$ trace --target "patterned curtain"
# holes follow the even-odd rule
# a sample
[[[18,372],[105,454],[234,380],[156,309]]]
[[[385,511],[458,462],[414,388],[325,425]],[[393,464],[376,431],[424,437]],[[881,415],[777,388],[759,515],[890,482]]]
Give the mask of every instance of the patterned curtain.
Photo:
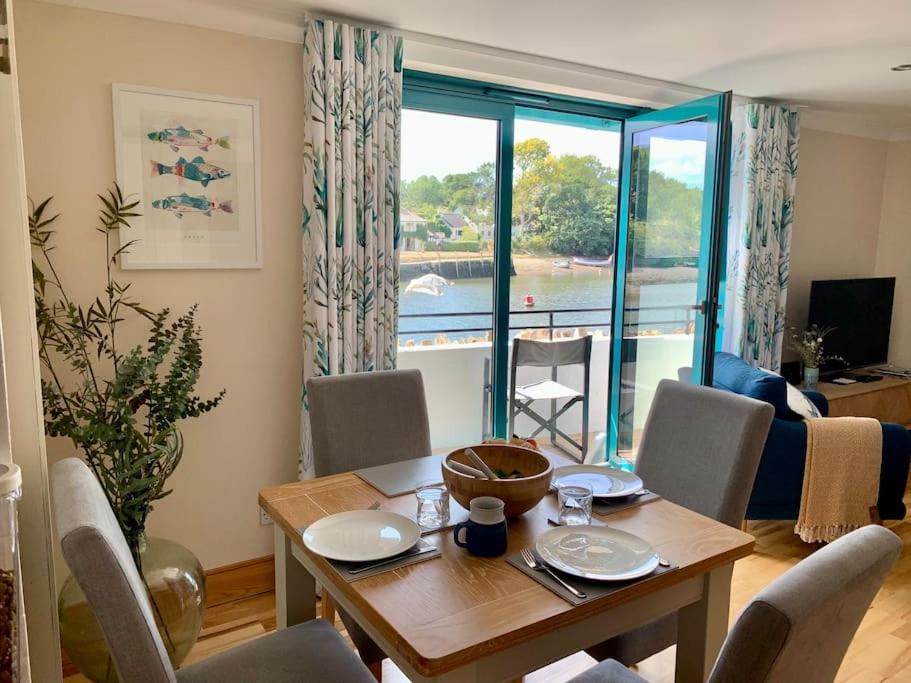
[[[727,247],[727,265],[723,349],[741,357],[752,365],[778,371],[780,366],[789,272],[791,234],[798,161],[799,115],[781,106],[752,103],[734,108],[733,114],[733,143]]]
[[[303,379],[299,475],[303,478],[313,475],[312,452],[306,380],[311,377],[395,368],[398,318],[399,200],[403,38],[314,18],[307,23],[304,40],[305,116],[304,192],[302,225],[304,282]]]

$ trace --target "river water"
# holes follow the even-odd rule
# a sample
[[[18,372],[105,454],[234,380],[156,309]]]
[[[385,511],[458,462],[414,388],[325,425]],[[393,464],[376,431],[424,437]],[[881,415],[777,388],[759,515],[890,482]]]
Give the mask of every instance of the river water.
[[[610,269],[574,268],[570,270],[555,269],[549,273],[520,274],[511,278],[510,297],[510,324],[513,334],[526,327],[548,325],[550,316],[540,310],[605,309],[595,311],[554,313],[553,324],[557,326],[583,326],[590,330],[609,330],[613,278]],[[452,341],[473,336],[479,337],[491,328],[492,282],[490,278],[456,280],[440,297],[414,292],[404,292],[407,282],[401,283],[400,312],[400,344],[412,339],[415,343],[444,334]],[[673,332],[682,329],[692,317],[691,307],[696,301],[696,282],[646,281],[631,289],[627,296],[634,299],[638,292],[639,328],[664,332]],[[415,314],[453,314],[443,317],[406,317]],[[524,305],[525,295],[533,295],[535,305],[529,308]],[[633,305],[628,299],[627,309]]]

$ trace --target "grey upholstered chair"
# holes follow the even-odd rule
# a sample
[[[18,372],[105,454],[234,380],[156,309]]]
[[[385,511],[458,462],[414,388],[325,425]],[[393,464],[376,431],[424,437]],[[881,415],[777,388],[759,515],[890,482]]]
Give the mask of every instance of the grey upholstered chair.
[[[829,683],[834,680],[847,650],[867,610],[901,551],[902,543],[896,535],[883,527],[870,525],[857,530],[822,548],[781,576],[764,589],[748,604],[727,636],[709,679],[709,683]],[[613,660],[608,660],[572,679],[569,683],[646,683],[644,679]]]
[[[590,373],[592,346],[592,335],[587,335],[577,338],[554,341],[539,341],[517,338],[513,340],[510,374],[509,411],[508,433],[513,436],[515,417],[523,413],[539,426],[527,438],[533,438],[543,431],[549,432],[552,445],[568,453],[555,439],[558,434],[580,452],[580,461],[585,461],[588,451],[588,432],[590,392]],[[558,427],[558,419],[578,402],[582,402],[582,425],[581,444]],[[583,388],[581,392],[558,382],[558,368],[573,365],[581,365],[583,369]],[[518,367],[538,367],[551,369],[551,379],[517,386],[517,371]],[[549,416],[543,415],[532,407],[536,401],[546,402],[550,407]]]
[[[431,455],[430,429],[422,376],[419,370],[396,370],[318,377],[308,380],[307,388],[315,474],[323,476]],[[339,610],[339,614],[363,661],[379,676],[385,654],[344,610]],[[322,615],[329,620],[334,620],[334,606],[328,595],[324,594]]]
[[[175,672],[170,663],[153,617],[148,597],[123,535],[99,483],[86,464],[75,457],[58,462],[53,468],[53,486],[57,528],[64,557],[94,612],[106,638],[120,680],[126,683],[247,683],[350,682],[373,683],[373,676],[348,647],[337,631],[323,620],[315,620],[273,633]]]
[[[431,455],[429,420],[422,377],[419,370],[397,370],[318,377],[306,381],[315,471],[317,477]]]
[[[635,469],[648,488],[671,501],[728,525],[740,528],[774,411],[771,405],[724,391],[662,379],[656,390],[640,443]],[[674,612],[637,629],[611,639],[585,650],[598,660],[611,658],[630,666],[676,643],[678,615]]]

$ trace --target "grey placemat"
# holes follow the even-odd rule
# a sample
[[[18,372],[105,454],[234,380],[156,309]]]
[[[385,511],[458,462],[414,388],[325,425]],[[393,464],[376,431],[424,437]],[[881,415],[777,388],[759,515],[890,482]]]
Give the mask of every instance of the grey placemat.
[[[661,498],[657,493],[650,492],[640,496],[630,496],[619,499],[613,499],[617,502],[606,502],[611,499],[595,499],[593,505],[593,512],[602,515],[607,515],[651,502]]]
[[[378,566],[374,562],[354,563],[328,560],[344,580],[351,582],[421,562],[440,557],[441,553],[439,548],[422,539],[421,539],[410,550]],[[351,571],[363,567],[373,567],[355,573]]]
[[[571,585],[586,593],[587,598],[578,598],[561,586],[544,571],[530,569],[517,553],[506,558],[507,562],[549,590],[573,605],[581,605],[605,596],[634,584],[646,581],[676,569],[676,566],[665,567],[659,565],[650,575],[629,581],[619,582],[602,582],[590,581],[576,577],[554,570],[564,580]]]
[[[442,472],[441,465],[444,455],[439,454],[355,470],[354,474],[390,498],[414,491],[418,483],[425,481],[442,481]]]

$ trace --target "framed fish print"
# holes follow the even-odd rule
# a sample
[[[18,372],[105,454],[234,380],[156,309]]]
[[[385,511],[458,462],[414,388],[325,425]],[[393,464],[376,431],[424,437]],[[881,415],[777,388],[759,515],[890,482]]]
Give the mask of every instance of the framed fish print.
[[[126,269],[225,268],[261,268],[262,252],[260,205],[259,120],[258,101],[118,84],[113,85],[114,132],[117,179],[124,193],[140,199],[140,217],[132,220],[130,229],[120,230],[121,245],[133,242],[121,256],[121,266]]]

